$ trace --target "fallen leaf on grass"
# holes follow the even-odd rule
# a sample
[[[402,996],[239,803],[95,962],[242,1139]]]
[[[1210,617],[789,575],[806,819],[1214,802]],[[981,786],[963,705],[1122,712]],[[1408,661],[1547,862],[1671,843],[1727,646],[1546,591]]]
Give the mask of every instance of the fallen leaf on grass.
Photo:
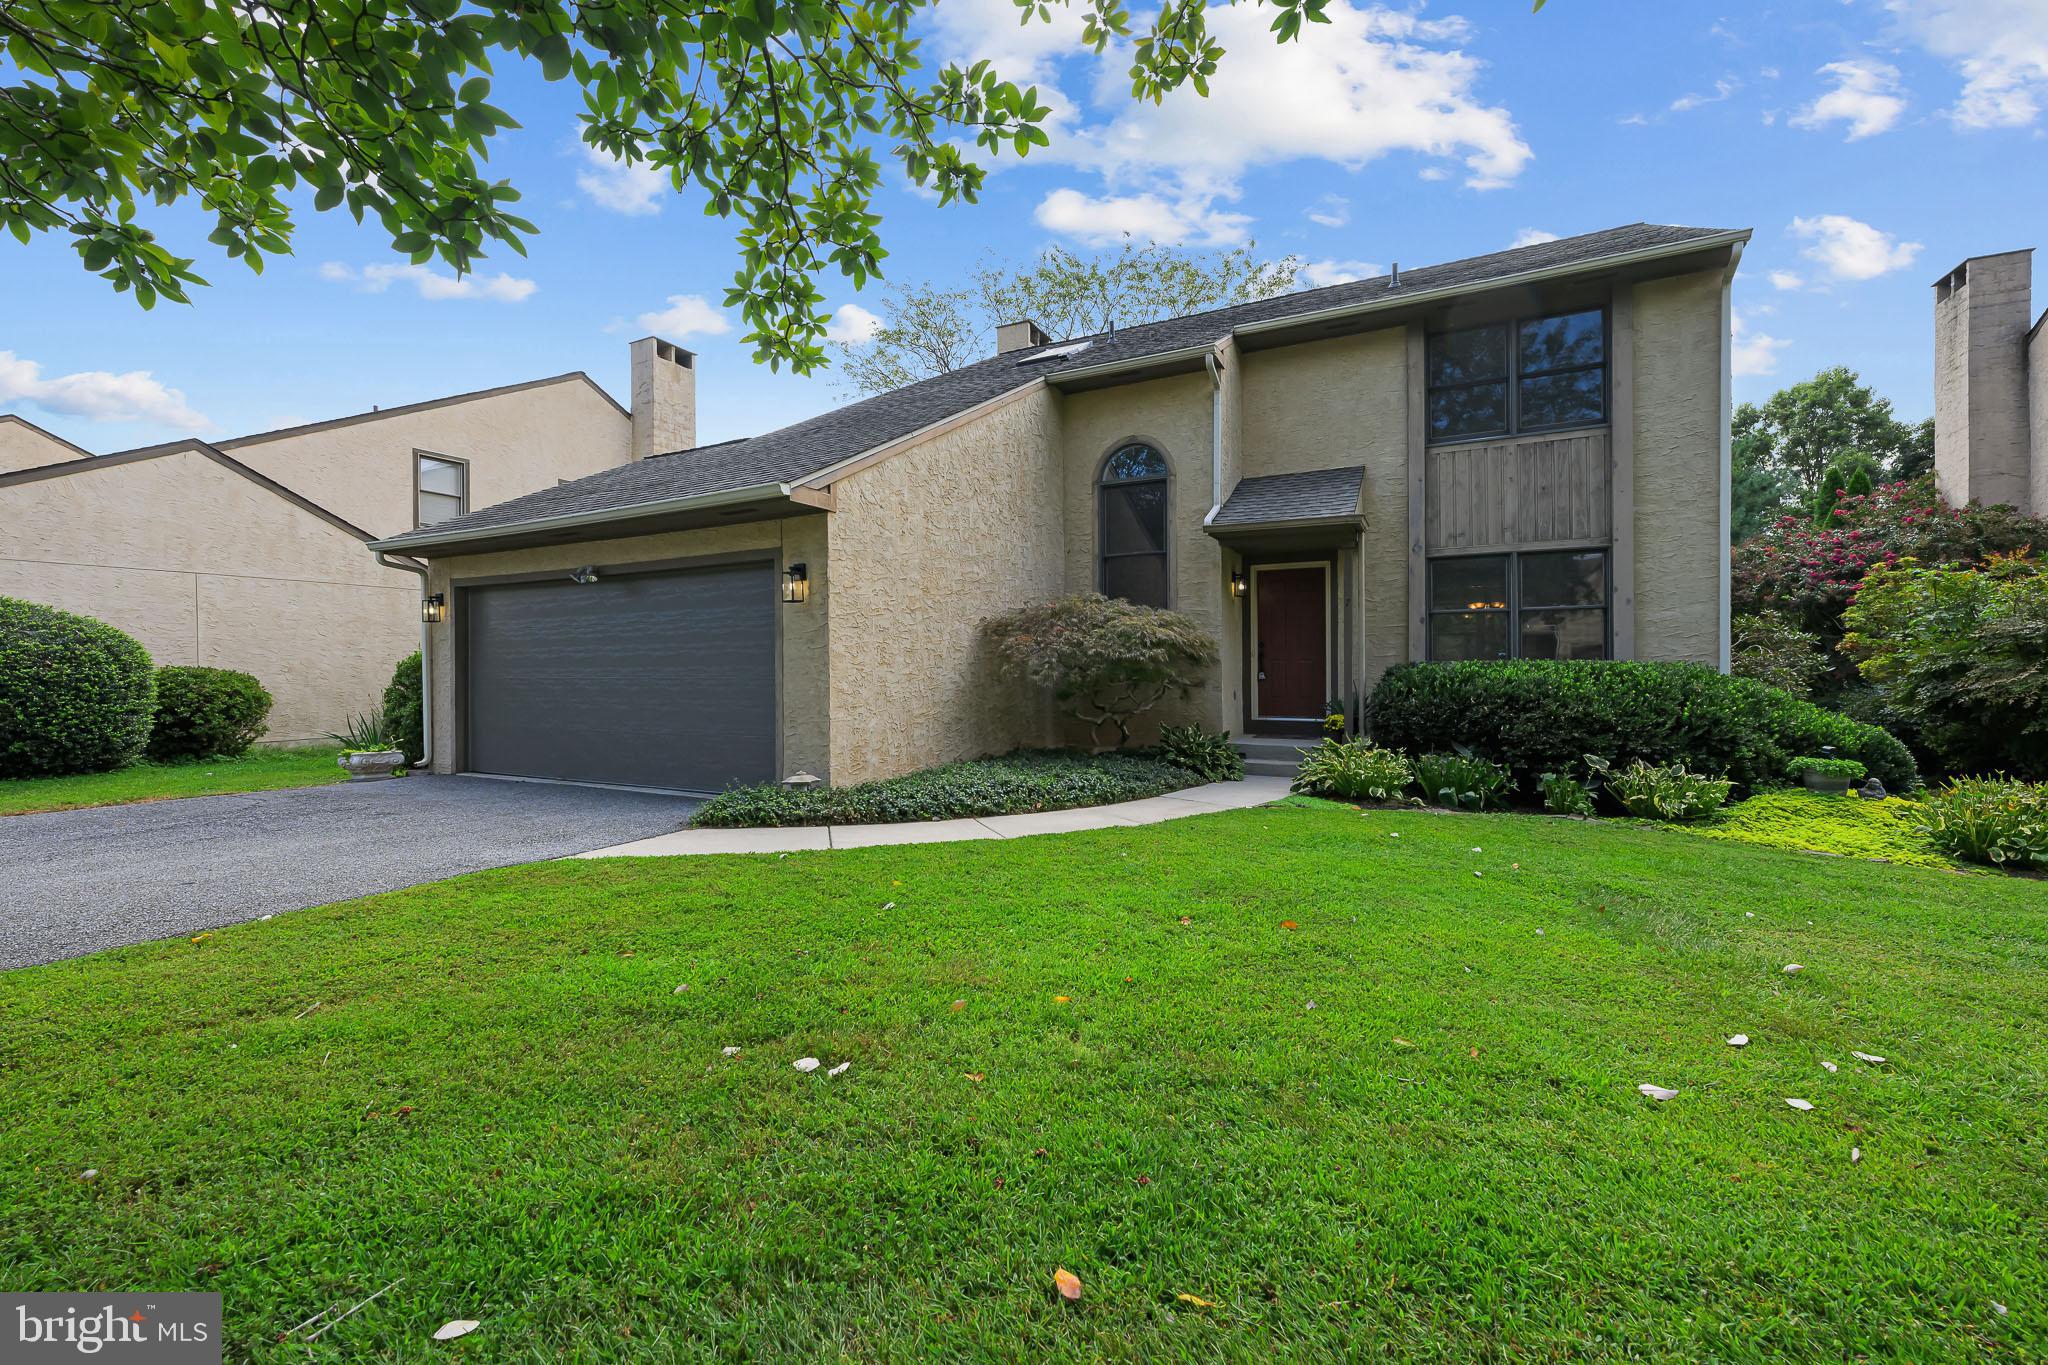
[[[964,1073],[962,1074],[971,1082],[979,1084],[985,1080],[985,1073],[976,1072]]]
[[[672,994],[681,994],[689,992],[691,988],[688,983],[677,985],[672,992]]]
[[[1830,1073],[1834,1073],[1838,1071],[1837,1064],[1827,1060],[1821,1060],[1820,1065]]]
[[[1199,1296],[1187,1293],[1178,1293],[1175,1300],[1200,1308],[1214,1308],[1216,1304]]]
[[[1192,922],[1191,917],[1185,915],[1178,918],[1178,923],[1182,926],[1190,926]]]
[[[1857,1059],[1866,1063],[1876,1065],[1883,1065],[1888,1060],[1884,1057],[1852,1050],[1851,1055]]]
[[[1859,1164],[1861,1160],[1861,1154],[1860,1147],[1856,1146],[1852,1146],[1850,1157],[1852,1164]]]
[[[1082,1296],[1082,1284],[1078,1276],[1060,1266],[1054,1273],[1054,1283],[1060,1295],[1069,1302],[1078,1302]]]
[[[1787,1098],[1785,1102],[1791,1107],[1802,1112],[1811,1111],[1814,1106],[1808,1101],[1801,1098]]]
[[[1284,930],[1294,930],[1298,928],[1298,924],[1295,921],[1291,920],[1283,920],[1279,926]]]
[[[99,1172],[97,1168],[87,1168],[81,1172],[79,1179],[86,1181],[91,1181],[97,1178]]]
[[[793,1063],[794,1068],[804,1073],[809,1073],[816,1070],[820,1065],[819,1059],[815,1057],[803,1057]]]
[[[1789,975],[1797,974],[1803,972],[1805,969],[1803,965],[1798,963],[1789,963],[1781,969],[1783,973]]]
[[[897,907],[895,901],[888,901],[880,908],[883,910],[891,910]]]
[[[1679,1091],[1644,1082],[1637,1087],[1638,1091],[1645,1096],[1660,1102],[1667,1101],[1677,1096]]]
[[[740,1046],[725,1046],[722,1050],[723,1055],[727,1057],[735,1057],[741,1054]]]
[[[446,1323],[433,1334],[433,1339],[437,1341],[453,1340],[469,1334],[481,1326],[478,1320],[459,1319]]]
[[[1407,1048],[1411,1048],[1415,1046],[1412,1042],[1400,1037],[1395,1037],[1391,1040],[1395,1045]]]
[[[851,1063],[848,1061],[839,1064],[829,1069],[826,1073],[828,1077],[836,1077],[846,1072],[850,1067]]]
[[[204,940],[214,937],[210,932],[203,932],[190,938],[190,942],[196,944]]]
[[[954,1011],[959,1011],[964,1009],[966,1003],[964,999],[957,999],[951,1003],[950,1008]]]
[[[1726,1041],[1729,1046],[1737,1048],[1746,1047],[1750,1041],[1747,1035],[1738,1033],[1728,1037]]]
[[[1052,1003],[1061,1004],[1071,1003],[1071,997],[1063,995],[1054,995]]]

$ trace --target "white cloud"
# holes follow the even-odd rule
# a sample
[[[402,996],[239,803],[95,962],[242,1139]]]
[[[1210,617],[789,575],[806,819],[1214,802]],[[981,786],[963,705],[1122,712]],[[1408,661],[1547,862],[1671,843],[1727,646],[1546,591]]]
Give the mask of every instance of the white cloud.
[[[1215,194],[1189,194],[1172,201],[1155,194],[1092,197],[1070,187],[1049,192],[1034,214],[1040,226],[1090,245],[1111,245],[1126,237],[1169,245],[1229,246],[1244,241],[1250,216],[1224,212],[1213,209]]]
[[[1470,188],[1497,188],[1513,182],[1533,156],[1507,109],[1486,103],[1479,90],[1484,64],[1465,50],[1470,28],[1461,18],[1438,19],[1349,0],[1329,0],[1323,23],[1299,42],[1277,43],[1269,29],[1271,15],[1252,6],[1212,6],[1206,15],[1212,34],[1228,51],[1203,98],[1189,87],[1156,104],[1133,102],[1128,93],[1129,48],[1120,45],[1101,58],[1080,57],[1080,7],[1053,6],[1051,24],[1020,16],[1012,0],[948,0],[935,11],[939,55],[956,60],[990,59],[1007,79],[1032,82],[1053,113],[1046,127],[1052,144],[1035,158],[1101,175],[1098,194],[1074,188],[1040,206],[1039,221],[1074,219],[1083,241],[1101,241],[1122,233],[1212,244],[1240,241],[1246,217],[1226,209],[1246,172],[1314,160],[1354,170],[1398,152],[1426,158],[1425,179],[1447,179],[1453,166]],[[1327,201],[1310,213],[1342,217]]]
[[[1649,119],[1640,113],[1634,113],[1618,118],[1618,123],[1623,126],[1631,126],[1640,127],[1649,125]]]
[[[1540,229],[1525,226],[1515,237],[1510,244],[1511,248],[1520,248],[1559,240],[1559,234]]]
[[[47,412],[107,422],[145,422],[191,431],[212,429],[213,422],[190,406],[182,391],[168,387],[143,370],[125,372],[85,371],[45,378],[38,363],[0,349],[0,404],[19,401],[29,403]]]
[[[506,303],[523,302],[537,290],[537,282],[501,272],[487,276],[477,272],[462,276],[415,264],[376,264],[358,268],[331,260],[320,267],[320,277],[331,282],[353,284],[360,292],[378,294],[386,292],[395,283],[411,284],[420,298],[430,301],[479,298]]]
[[[668,295],[666,309],[638,314],[637,323],[643,331],[673,339],[696,335],[722,335],[730,330],[730,325],[720,310],[698,295]]]
[[[667,172],[653,167],[644,161],[630,164],[597,148],[580,143],[579,150],[585,167],[576,174],[576,183],[586,196],[601,207],[626,216],[650,216],[660,213],[663,196],[672,188]]]
[[[1835,87],[1799,111],[1790,121],[1796,127],[1821,129],[1836,121],[1848,124],[1848,140],[1853,141],[1885,132],[1895,126],[1906,107],[1897,67],[1872,59],[1854,59],[1831,63],[1819,68],[1819,74],[1833,79]]]
[[[1859,281],[1872,279],[1911,265],[1923,247],[1917,242],[1900,242],[1896,237],[1846,215],[1822,215],[1814,218],[1794,217],[1790,229],[1793,235],[1809,243],[1802,254],[1823,266],[1837,280]]]
[[[1740,310],[1732,315],[1731,369],[1734,375],[1741,377],[1765,376],[1776,372],[1779,353],[1792,345],[1790,341],[1749,330]]]
[[[860,344],[869,341],[884,324],[877,315],[854,303],[846,303],[835,310],[826,331],[827,340],[843,344]]]
[[[1803,277],[1796,272],[1788,270],[1772,270],[1767,277],[1774,288],[1781,291],[1795,291],[1801,289],[1805,283]]]
[[[1731,77],[1715,81],[1714,94],[1688,93],[1673,101],[1669,107],[1672,112],[1686,112],[1710,104],[1725,101],[1741,88],[1741,82]]]
[[[1884,0],[1900,35],[1955,65],[1965,83],[1949,116],[1958,126],[1970,129],[2012,128],[2032,126],[2048,106],[2048,7],[2039,0]]]
[[[1308,287],[1319,288],[1355,280],[1372,278],[1385,273],[1379,264],[1356,260],[1318,260],[1304,263],[1301,270],[1301,277]]]
[[[1310,221],[1322,226],[1332,228],[1344,227],[1350,220],[1350,208],[1348,198],[1335,194],[1326,194],[1318,200],[1316,206],[1308,210],[1306,214]]]

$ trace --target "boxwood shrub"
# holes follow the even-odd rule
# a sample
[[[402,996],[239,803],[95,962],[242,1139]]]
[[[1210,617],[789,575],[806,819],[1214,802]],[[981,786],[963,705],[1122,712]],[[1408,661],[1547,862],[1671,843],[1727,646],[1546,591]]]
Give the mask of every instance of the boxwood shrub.
[[[691,823],[700,827],[749,827],[891,823],[974,817],[1101,805],[1159,795],[1202,783],[1203,779],[1188,770],[1151,757],[1123,753],[1087,754],[1076,751],[1018,751],[1001,757],[964,761],[893,778],[843,787],[792,791],[772,784],[732,789],[716,796],[697,811]]]
[[[1541,773],[1568,771],[1590,753],[1618,766],[1637,759],[1653,765],[1682,764],[1692,771],[1732,778],[1740,790],[1783,784],[1789,760],[1832,746],[1838,756],[1859,760],[1893,792],[1918,787],[1918,773],[1909,750],[1885,730],[1831,712],[1752,679],[1727,676],[1701,664],[1521,660],[1517,661],[1407,664],[1387,671],[1372,695],[1367,713],[1374,742],[1416,753],[1464,749],[1506,764],[1530,792]]]
[[[422,663],[421,653],[415,650],[396,664],[393,675],[383,694],[383,711],[390,744],[404,751],[408,765],[419,766],[424,760]]]
[[[148,654],[132,637],[97,620],[22,600],[0,597],[0,779],[101,771],[127,766],[142,753],[150,732],[155,700],[155,677]]]
[[[244,672],[206,667],[167,666],[157,670],[156,709],[146,753],[155,762],[171,762],[240,756],[264,733],[274,698],[254,676]]]

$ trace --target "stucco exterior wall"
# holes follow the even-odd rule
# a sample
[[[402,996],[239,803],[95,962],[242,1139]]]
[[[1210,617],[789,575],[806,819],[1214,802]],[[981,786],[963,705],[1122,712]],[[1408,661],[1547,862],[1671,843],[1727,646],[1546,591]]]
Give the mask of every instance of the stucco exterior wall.
[[[1203,531],[1203,519],[1217,498],[1212,485],[1212,383],[1205,371],[1073,394],[1065,398],[1061,446],[1064,471],[1065,591],[1094,591],[1098,587],[1096,486],[1103,461],[1120,446],[1134,441],[1149,444],[1165,457],[1171,470],[1169,497],[1171,608],[1187,615],[1221,641],[1231,634],[1226,622],[1227,572],[1225,551]],[[1194,722],[1212,730],[1234,725],[1241,691],[1240,670],[1218,667],[1185,702],[1169,701],[1140,719],[1139,743],[1155,736],[1158,725]]]
[[[581,565],[620,566],[762,551],[771,552],[784,564],[806,562],[812,596],[805,606],[780,606],[783,769],[786,775],[800,771],[830,777],[830,724],[825,690],[828,673],[826,646],[829,582],[827,532],[820,516],[432,559],[427,591],[449,594],[449,619],[428,629],[433,702],[431,770],[442,774],[457,771],[462,689],[454,662],[462,603],[452,584],[457,581],[571,570]],[[632,715],[617,718],[622,727],[633,724]]]
[[[1408,378],[1406,328],[1396,328],[1245,354],[1243,364],[1245,391],[1245,476],[1286,473],[1362,464],[1366,467],[1363,501],[1366,523],[1346,596],[1358,604],[1350,635],[1350,674],[1368,688],[1381,672],[1407,657]]]
[[[0,488],[0,592],[93,616],[136,636],[158,664],[194,664],[250,671],[275,697],[267,742],[317,740],[377,703],[394,664],[413,647],[417,618],[415,578],[379,567],[361,541],[196,451],[184,451]]]
[[[1055,596],[1064,589],[1060,398],[1041,386],[834,483],[837,510],[827,519],[833,582],[829,588],[831,780],[839,785],[886,777],[950,761],[1048,743],[1053,737],[1049,707],[1042,692],[997,670],[979,629],[986,618],[1013,607]]]
[[[1635,658],[1716,663],[1720,657],[1721,501],[1724,496],[1719,455],[1723,421],[1720,394],[1723,346],[1720,271],[1705,271],[1635,285],[1634,409]]]
[[[218,443],[227,453],[376,536],[391,536],[415,527],[414,452],[420,450],[469,462],[468,510],[475,510],[626,462],[631,454],[631,419],[580,375],[557,381],[358,420]]]
[[[83,458],[82,452],[68,443],[11,414],[0,414],[0,474]]]
[[[2028,382],[2030,425],[2028,460],[2030,475],[2030,503],[2027,510],[2035,516],[2048,515],[2048,316],[2038,321],[2028,337],[2026,355]]]

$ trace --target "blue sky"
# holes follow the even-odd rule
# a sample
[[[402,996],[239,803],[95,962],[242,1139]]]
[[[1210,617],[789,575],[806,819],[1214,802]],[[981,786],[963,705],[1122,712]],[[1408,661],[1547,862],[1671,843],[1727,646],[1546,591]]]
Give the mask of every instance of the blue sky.
[[[1266,10],[1217,8],[1213,20],[1231,51],[1206,103],[1188,91],[1155,110],[1122,98],[1123,60],[1081,54],[1072,15],[1020,30],[1010,0],[942,0],[930,29],[933,55],[990,56],[1055,104],[1054,147],[998,169],[979,205],[941,208],[910,188],[890,188],[880,201],[892,279],[951,282],[982,258],[1023,261],[1046,244],[1098,245],[1123,233],[1208,247],[1255,240],[1262,255],[1299,254],[1319,280],[1497,250],[1531,233],[1567,234],[1640,220],[1756,229],[1737,290],[1737,397],[1756,398],[1830,363],[1856,367],[1912,419],[1931,412],[1930,282],[1963,257],[2048,243],[2048,13],[2043,0],[1823,0],[1783,5],[1554,0],[1537,16],[1518,0],[1402,8],[1330,0],[1335,23],[1282,50],[1261,34]],[[225,436],[580,369],[623,397],[627,339],[653,329],[700,352],[700,438],[708,442],[779,426],[840,401],[835,375],[775,375],[751,362],[738,320],[715,307],[732,275],[731,225],[703,215],[701,199],[593,159],[576,143],[574,90],[506,74],[493,95],[525,124],[497,147],[492,166],[526,190],[525,212],[542,227],[526,258],[503,252],[469,282],[413,271],[344,216],[303,214],[296,253],[255,276],[204,246],[205,227],[183,210],[159,214],[155,225],[215,283],[190,306],[143,311],[79,269],[63,242],[0,243],[0,405],[98,452],[190,433]],[[877,302],[830,278],[822,286],[849,329]]]

